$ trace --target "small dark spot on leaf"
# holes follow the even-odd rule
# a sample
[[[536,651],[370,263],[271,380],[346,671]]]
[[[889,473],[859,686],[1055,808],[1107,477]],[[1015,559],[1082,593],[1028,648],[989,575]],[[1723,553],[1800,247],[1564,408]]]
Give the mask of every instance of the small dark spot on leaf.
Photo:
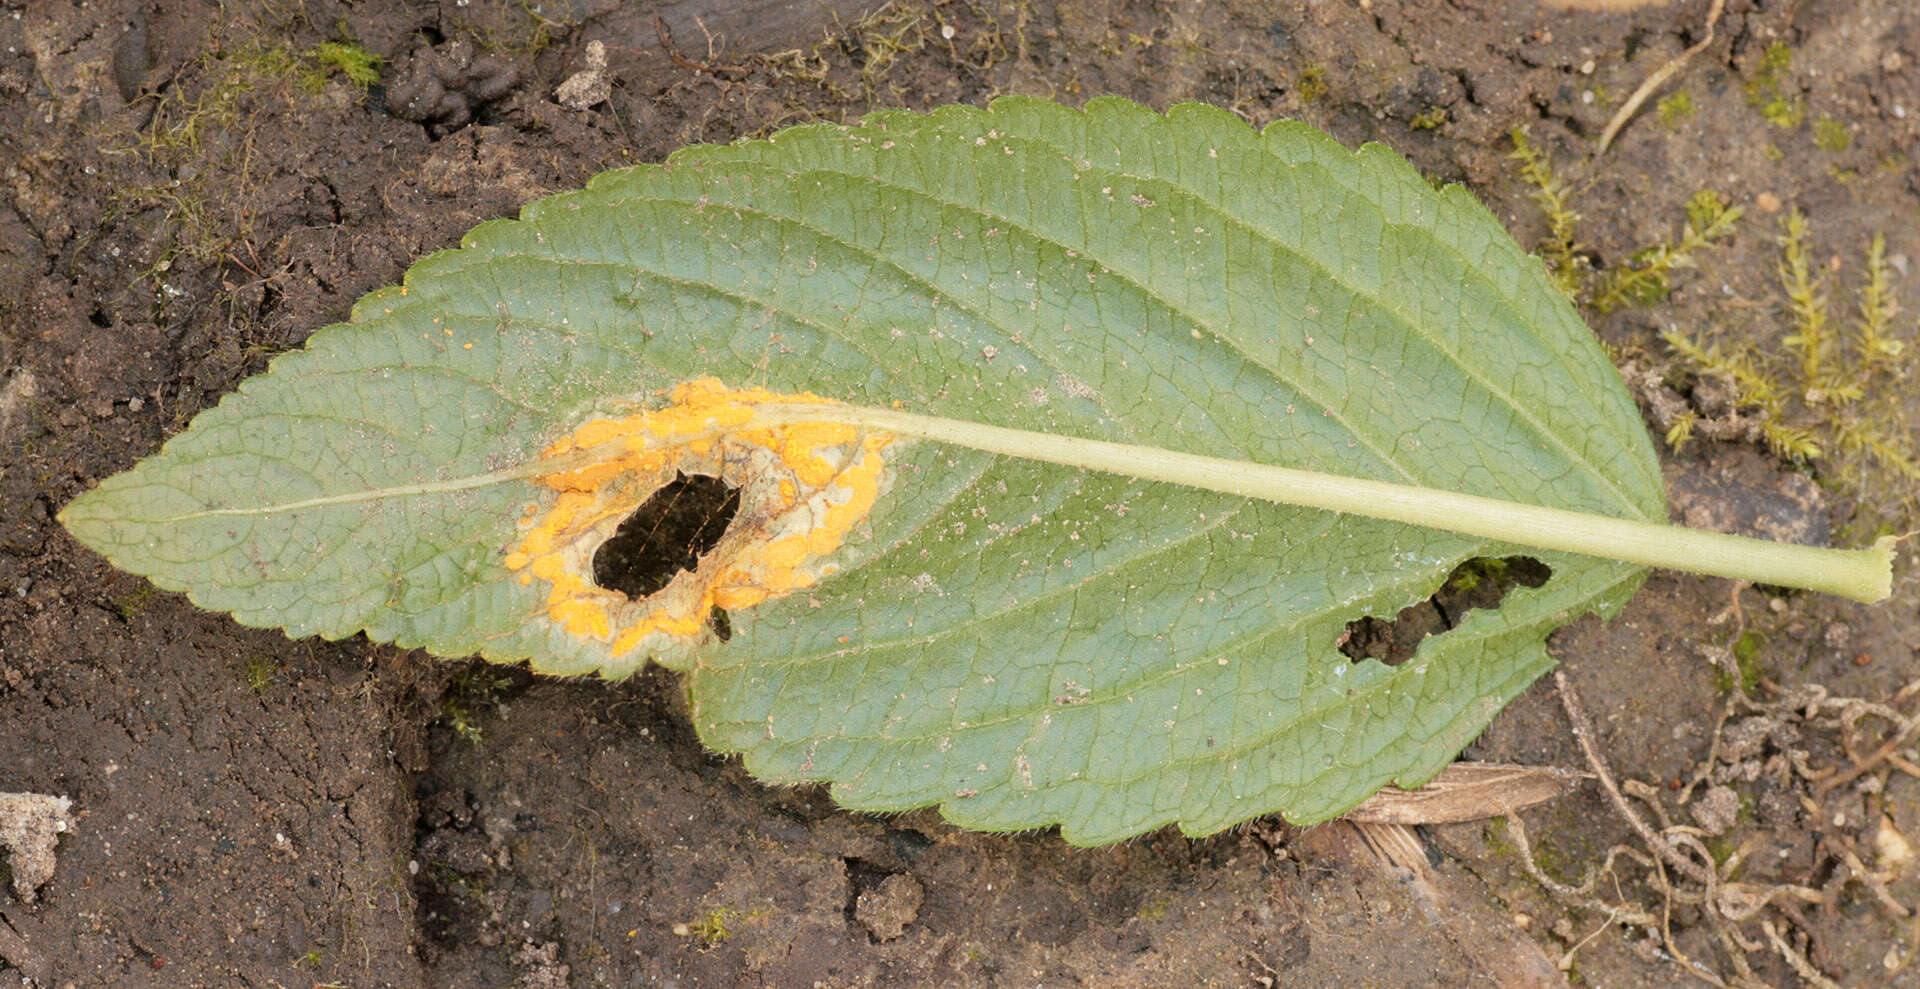
[[[1525,555],[1500,558],[1476,557],[1457,566],[1437,591],[1427,599],[1401,610],[1392,620],[1368,615],[1349,623],[1338,644],[1339,651],[1353,660],[1374,659],[1389,665],[1400,665],[1413,655],[1423,638],[1455,628],[1473,608],[1497,608],[1512,587],[1539,588],[1551,577],[1551,569],[1539,560]]]
[[[715,476],[677,474],[674,480],[664,485],[619,525],[614,535],[595,551],[592,563],[595,584],[639,600],[664,588],[679,571],[696,569],[700,557],[718,543],[733,520],[741,499],[738,490]],[[716,632],[724,640],[732,631],[724,613],[716,608],[712,620]]]

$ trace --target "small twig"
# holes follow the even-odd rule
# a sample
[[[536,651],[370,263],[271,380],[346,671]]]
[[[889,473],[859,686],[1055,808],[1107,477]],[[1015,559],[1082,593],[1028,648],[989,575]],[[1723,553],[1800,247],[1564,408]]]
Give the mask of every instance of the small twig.
[[[1621,782],[1620,786],[1623,794],[1639,799],[1646,804],[1658,826],[1659,833],[1666,835],[1675,827],[1661,798],[1661,788],[1633,778],[1629,778]]]
[[[1604,155],[1619,132],[1653,93],[1684,66],[1689,59],[1712,43],[1715,38],[1715,28],[1725,6],[1725,0],[1713,0],[1706,19],[1703,38],[1650,74],[1611,118],[1599,139],[1596,156]]]
[[[1836,967],[1831,957],[1817,936],[1817,930],[1797,904],[1790,902],[1776,904],[1781,914],[1803,932],[1807,946],[1805,954],[1809,962],[1819,969],[1825,971]],[[1831,901],[1819,905],[1823,911],[1831,911],[1835,901]],[[1838,918],[1828,917],[1830,921]]]

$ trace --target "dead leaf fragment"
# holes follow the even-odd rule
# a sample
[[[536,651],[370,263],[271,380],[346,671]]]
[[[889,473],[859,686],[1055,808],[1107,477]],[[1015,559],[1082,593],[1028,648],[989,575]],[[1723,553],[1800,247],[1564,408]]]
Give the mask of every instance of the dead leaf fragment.
[[[1411,791],[1387,786],[1343,816],[1353,822],[1410,825],[1456,823],[1500,816],[1569,792],[1588,774],[1554,767],[1538,767],[1488,763],[1455,762],[1422,787]]]

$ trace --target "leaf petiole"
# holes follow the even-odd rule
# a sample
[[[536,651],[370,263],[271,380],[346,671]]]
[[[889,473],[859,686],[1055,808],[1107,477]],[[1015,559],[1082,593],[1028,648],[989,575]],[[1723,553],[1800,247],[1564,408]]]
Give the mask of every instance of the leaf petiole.
[[[1644,565],[1824,592],[1871,604],[1891,594],[1891,564],[1897,537],[1882,537],[1869,549],[1846,550],[1787,544],[1643,520],[1624,519],[1441,490],[1184,453],[1156,448],[1007,428],[878,408],[828,404],[769,404],[761,406],[756,421],[766,424],[829,420],[1004,455],[1460,533],[1539,549],[1556,550]]]

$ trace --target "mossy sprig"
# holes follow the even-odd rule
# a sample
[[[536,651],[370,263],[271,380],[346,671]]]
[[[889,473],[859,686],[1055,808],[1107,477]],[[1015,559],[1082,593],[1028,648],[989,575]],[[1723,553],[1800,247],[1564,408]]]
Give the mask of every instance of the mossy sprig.
[[[1534,144],[1526,128],[1516,126],[1508,134],[1515,147],[1508,157],[1520,164],[1520,176],[1532,189],[1529,196],[1540,209],[1548,224],[1548,233],[1535,248],[1546,262],[1549,274],[1557,286],[1570,298],[1578,298],[1584,290],[1590,271],[1582,255],[1576,232],[1581,216],[1573,207],[1567,188],[1554,171],[1549,157]]]
[[[1686,204],[1686,222],[1678,242],[1657,244],[1634,252],[1628,265],[1611,268],[1602,275],[1591,305],[1603,314],[1631,305],[1649,305],[1664,301],[1672,293],[1672,277],[1675,270],[1696,267],[1701,253],[1726,239],[1745,212],[1744,207],[1723,204],[1719,194],[1711,190],[1703,190],[1693,195]]]
[[[1917,501],[1911,486],[1920,480],[1920,460],[1914,429],[1906,424],[1901,404],[1912,386],[1914,349],[1903,336],[1913,335],[1913,326],[1903,326],[1883,236],[1876,234],[1866,249],[1852,320],[1837,326],[1828,278],[1818,273],[1811,252],[1807,217],[1796,209],[1782,217],[1776,270],[1788,332],[1781,338],[1785,357],[1766,357],[1757,348],[1722,345],[1672,330],[1662,336],[1684,362],[1698,371],[1730,382],[1738,407],[1757,410],[1766,444],[1780,457],[1802,463],[1830,457],[1829,475],[1841,478],[1864,498],[1901,519],[1911,519]],[[1671,446],[1682,446],[1692,430],[1677,420],[1668,437]],[[1898,484],[1890,491],[1883,482],[1889,478]]]

